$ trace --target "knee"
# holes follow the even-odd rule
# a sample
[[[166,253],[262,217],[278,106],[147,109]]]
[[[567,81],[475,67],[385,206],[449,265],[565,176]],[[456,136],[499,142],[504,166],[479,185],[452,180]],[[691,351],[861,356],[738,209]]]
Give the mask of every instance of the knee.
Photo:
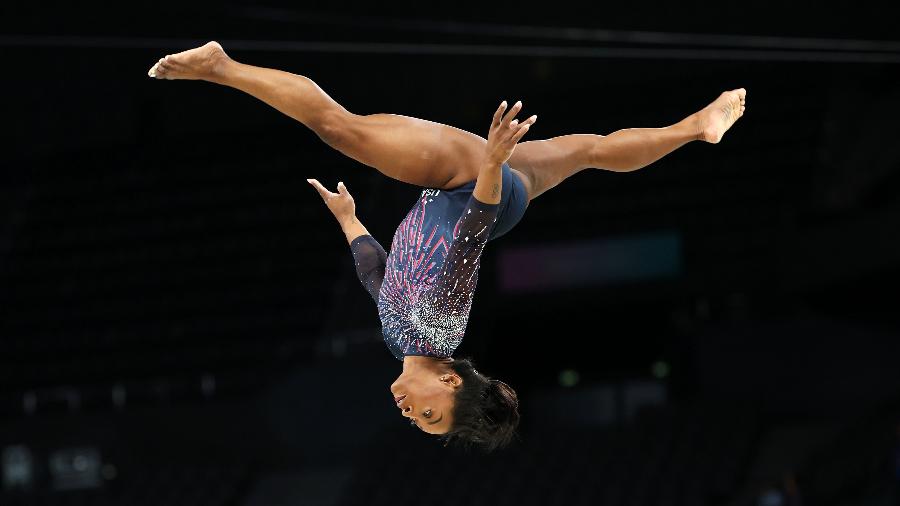
[[[590,142],[585,145],[585,153],[583,153],[582,157],[585,161],[580,168],[603,168],[606,161],[608,161],[608,148],[604,140],[604,136],[600,135],[593,135]]]
[[[329,110],[318,115],[310,125],[314,132],[327,144],[337,149],[345,145],[352,134],[352,114],[344,110]]]

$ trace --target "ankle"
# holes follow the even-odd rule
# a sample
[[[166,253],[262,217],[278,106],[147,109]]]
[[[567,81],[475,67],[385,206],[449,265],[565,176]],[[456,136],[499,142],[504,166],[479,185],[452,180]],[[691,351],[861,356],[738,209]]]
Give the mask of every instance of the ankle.
[[[206,80],[214,83],[221,84],[225,82],[231,74],[237,62],[230,58],[223,52],[217,52],[211,56],[211,61],[209,67],[209,74]]]
[[[693,141],[704,140],[704,135],[703,133],[704,127],[700,113],[694,113],[675,125],[682,132],[684,137],[688,142]]]

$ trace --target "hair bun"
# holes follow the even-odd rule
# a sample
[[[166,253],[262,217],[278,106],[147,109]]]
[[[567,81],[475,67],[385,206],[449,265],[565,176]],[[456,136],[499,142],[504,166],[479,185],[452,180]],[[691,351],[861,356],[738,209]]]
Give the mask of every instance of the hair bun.
[[[474,362],[469,357],[452,360],[451,368],[463,378],[463,387],[456,392],[454,411],[454,424],[450,431],[444,436],[445,444],[458,441],[464,446],[477,445],[488,452],[507,445],[516,437],[515,430],[519,423],[518,400],[515,391],[506,383],[492,378],[475,369]]]
[[[492,394],[500,398],[508,404],[512,406],[518,407],[518,398],[514,390],[509,385],[502,381],[497,379],[491,379],[488,387]]]

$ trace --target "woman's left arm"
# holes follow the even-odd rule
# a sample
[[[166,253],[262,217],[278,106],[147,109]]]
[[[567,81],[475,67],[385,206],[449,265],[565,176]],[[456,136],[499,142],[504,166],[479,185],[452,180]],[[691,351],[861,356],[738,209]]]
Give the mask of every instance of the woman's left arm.
[[[460,302],[470,300],[476,281],[482,252],[489,239],[490,233],[496,221],[502,190],[502,165],[509,159],[517,143],[536,120],[535,115],[520,124],[513,118],[521,110],[522,102],[518,102],[504,115],[508,104],[504,101],[495,113],[489,134],[483,163],[472,195],[457,224],[455,238],[449,250],[437,285],[443,297],[447,297],[451,302],[458,297]]]
[[[504,100],[494,114],[488,137],[484,159],[480,168],[473,196],[479,201],[486,204],[496,204],[500,202],[502,190],[502,165],[509,159],[513,152],[516,144],[527,132],[531,125],[535,123],[537,117],[535,114],[520,124],[514,116],[522,109],[522,102],[518,102],[507,112],[507,104]]]

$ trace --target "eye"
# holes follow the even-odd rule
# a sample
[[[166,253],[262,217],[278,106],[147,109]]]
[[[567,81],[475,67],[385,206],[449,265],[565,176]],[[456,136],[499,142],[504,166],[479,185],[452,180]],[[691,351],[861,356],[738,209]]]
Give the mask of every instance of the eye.
[[[422,414],[427,418],[431,418],[432,414],[432,410],[430,409],[428,410],[427,410]]]

